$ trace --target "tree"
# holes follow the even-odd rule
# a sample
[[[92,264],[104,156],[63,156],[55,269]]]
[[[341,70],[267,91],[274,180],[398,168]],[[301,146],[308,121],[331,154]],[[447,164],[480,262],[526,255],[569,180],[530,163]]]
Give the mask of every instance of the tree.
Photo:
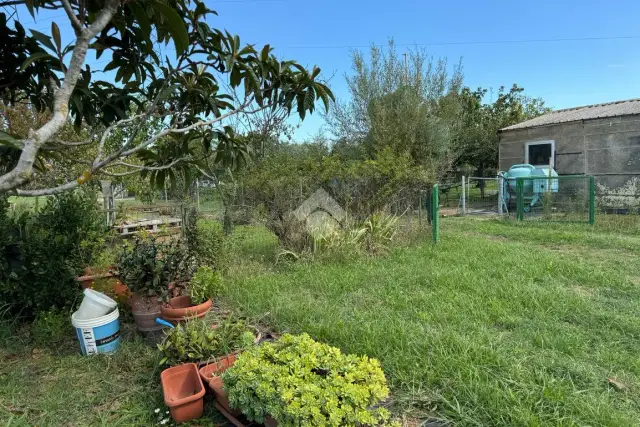
[[[302,119],[314,110],[316,101],[321,100],[327,110],[334,97],[328,87],[320,81],[320,68],[308,70],[293,61],[278,61],[269,45],[257,50],[253,45],[242,45],[239,37],[210,27],[206,19],[216,13],[199,0],[148,0],[144,2],[117,0],[0,0],[0,6],[24,4],[33,16],[41,9],[59,9],[64,11],[75,34],[73,42],[63,47],[59,26],[53,21],[50,36],[32,29],[29,36],[20,21],[7,22],[6,15],[0,13],[0,39],[6,48],[0,51],[0,95],[5,106],[28,101],[37,112],[47,114],[46,122],[29,130],[27,137],[18,137],[6,132],[0,134],[3,158],[10,162],[0,176],[0,193],[11,192],[21,195],[55,194],[77,187],[95,176],[122,176],[145,171],[154,184],[162,186],[166,178],[176,181],[176,170],[189,171],[193,167],[206,174],[205,156],[214,164],[232,168],[242,164],[248,153],[240,138],[228,123],[234,116],[281,109],[288,115],[295,111]],[[36,165],[45,153],[54,149],[68,157],[72,147],[93,146],[95,155],[83,160],[86,164],[82,175],[52,187],[33,189],[23,188],[37,175]],[[98,80],[86,60],[89,51],[95,51],[97,59],[104,55],[108,60],[102,71],[115,73],[114,81]],[[72,119],[77,129],[87,126],[88,136],[84,141],[67,141],[60,139],[59,132]],[[175,59],[163,58],[154,51],[154,43],[170,43],[175,47]],[[161,130],[140,139],[140,132],[149,120],[159,120],[163,125]],[[108,147],[110,136],[118,130],[123,136],[121,143]],[[233,93],[223,90],[221,82],[227,79]]]
[[[461,63],[449,70],[447,59],[435,60],[420,49],[412,52],[403,61],[398,55],[392,40],[386,50],[372,46],[369,60],[360,52],[353,52],[353,76],[347,77],[350,99],[346,102],[338,102],[326,118],[337,141],[337,150],[350,156],[356,155],[360,150],[366,158],[375,159],[381,152],[389,150],[401,156],[408,155],[416,165],[420,165],[431,177],[432,182],[448,170],[455,157],[451,151],[456,122],[456,110],[452,111],[451,99],[455,99],[461,88],[463,79]]]
[[[459,100],[462,110],[459,118],[461,125],[456,138],[456,152],[459,153],[455,163],[459,166],[466,164],[473,166],[481,177],[485,175],[487,169],[496,172],[498,167],[498,129],[536,117],[549,111],[542,99],[529,97],[523,94],[524,89],[515,83],[507,93],[504,86],[500,87],[495,102],[484,103],[488,90],[480,88],[473,91],[465,87],[459,95]]]

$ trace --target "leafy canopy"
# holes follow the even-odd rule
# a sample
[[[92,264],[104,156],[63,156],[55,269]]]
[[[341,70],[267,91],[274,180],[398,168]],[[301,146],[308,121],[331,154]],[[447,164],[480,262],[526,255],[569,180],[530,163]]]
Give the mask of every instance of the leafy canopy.
[[[77,129],[87,125],[96,146],[103,135],[118,129],[126,129],[122,143],[110,151],[104,148],[91,160],[81,183],[117,163],[117,171],[148,171],[151,179],[163,181],[169,165],[178,167],[187,163],[196,163],[203,167],[202,158],[209,153],[213,162],[229,167],[240,166],[248,153],[241,140],[225,120],[234,115],[251,114],[266,109],[284,109],[288,115],[295,111],[302,119],[315,110],[315,102],[320,100],[326,109],[334,98],[329,88],[320,82],[320,68],[308,70],[294,61],[277,59],[270,44],[261,48],[242,44],[239,36],[211,27],[210,20],[216,13],[199,0],[157,0],[135,1],[105,0],[89,1],[25,0],[24,4],[34,17],[42,9],[65,10],[76,35],[71,43],[63,46],[58,25],[53,21],[49,35],[26,27],[19,19],[8,22],[6,14],[0,14],[0,40],[5,47],[0,53],[0,98],[7,106],[27,101],[36,111],[54,113],[48,125],[34,130],[35,137],[19,140],[8,133],[0,133],[0,142],[21,154],[31,164],[15,161],[13,166],[20,168],[15,174],[0,178],[0,192],[20,187],[30,180],[33,162],[25,151],[34,148],[41,154],[44,146],[57,144],[53,136],[62,126],[56,115],[71,118]],[[160,119],[166,128],[141,142],[136,139],[140,128],[151,118]],[[162,57],[154,48],[162,43],[175,46],[175,57]],[[93,53],[99,61],[107,60],[102,70],[93,70],[85,61]],[[138,159],[134,166],[128,166],[121,160],[132,155]],[[195,156],[196,145],[203,147]]]

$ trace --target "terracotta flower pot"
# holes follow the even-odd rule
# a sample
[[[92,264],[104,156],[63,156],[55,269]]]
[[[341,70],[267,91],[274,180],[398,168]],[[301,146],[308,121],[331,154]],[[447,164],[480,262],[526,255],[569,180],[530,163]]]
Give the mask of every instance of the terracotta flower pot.
[[[276,427],[278,424],[278,422],[270,416],[266,416],[264,420],[264,426],[267,427]]]
[[[201,366],[199,370],[199,373],[204,383],[208,383],[212,378],[216,376],[220,376],[225,370],[234,365],[237,358],[237,354],[233,353],[219,358],[211,363],[207,363]]]
[[[138,329],[143,332],[149,332],[161,330],[163,326],[156,323],[154,319],[161,317],[161,301],[160,303],[156,297],[140,297],[136,295],[131,295],[130,302],[133,316]]]
[[[216,376],[210,381],[208,385],[214,392],[216,397],[216,401],[228,412],[235,417],[241,416],[242,412],[236,409],[231,408],[229,403],[228,394],[223,388],[223,382],[221,376]]]
[[[205,389],[200,378],[196,364],[189,363],[165,369],[161,374],[161,380],[163,391],[165,404],[169,407],[170,413],[174,421],[180,423],[199,418],[203,412],[203,397],[205,393]]]
[[[173,323],[177,323],[181,321],[185,321],[188,319],[200,318],[206,315],[211,310],[212,302],[210,299],[201,304],[193,305],[190,296],[179,296],[171,299],[168,304],[162,305],[161,310],[163,319]]]
[[[227,393],[223,388],[223,384],[221,374],[235,363],[236,359],[236,354],[230,354],[219,359],[200,368],[199,373],[203,381],[208,384],[210,388],[215,394],[217,402],[227,411],[232,415],[237,417],[241,415],[241,412],[230,407]]]
[[[76,277],[76,281],[80,283],[83,289],[90,288],[102,292],[115,299],[120,303],[125,303],[129,297],[131,293],[128,287],[119,280],[119,274],[113,267],[105,269],[97,269],[89,267],[85,267],[83,270],[83,276]]]

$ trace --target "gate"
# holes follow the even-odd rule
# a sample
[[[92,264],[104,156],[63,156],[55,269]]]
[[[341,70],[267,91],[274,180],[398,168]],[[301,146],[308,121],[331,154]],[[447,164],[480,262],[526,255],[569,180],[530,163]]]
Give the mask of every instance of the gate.
[[[466,177],[462,176],[462,192],[460,198],[459,208],[462,215],[475,215],[498,214],[509,213],[502,196],[503,187],[501,183],[503,179],[501,176],[489,177]]]

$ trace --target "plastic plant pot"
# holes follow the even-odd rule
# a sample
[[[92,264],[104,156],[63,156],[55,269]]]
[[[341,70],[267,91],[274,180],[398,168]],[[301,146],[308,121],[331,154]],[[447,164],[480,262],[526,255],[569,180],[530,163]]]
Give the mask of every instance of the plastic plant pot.
[[[193,304],[191,298],[188,296],[179,296],[171,299],[169,303],[162,306],[161,310],[162,318],[173,323],[177,323],[185,320],[204,317],[211,309],[212,303],[211,298],[203,303],[196,305]]]
[[[84,297],[80,306],[75,314],[76,319],[83,320],[95,319],[106,315],[112,311],[117,307],[117,302],[103,294],[92,289],[86,288],[88,289],[84,289]]]
[[[197,365],[193,363],[189,363],[165,369],[161,374],[161,380],[165,403],[169,408],[171,416],[175,422],[180,423],[189,421],[201,417],[203,412],[203,397],[205,393],[204,387],[198,372]]]

